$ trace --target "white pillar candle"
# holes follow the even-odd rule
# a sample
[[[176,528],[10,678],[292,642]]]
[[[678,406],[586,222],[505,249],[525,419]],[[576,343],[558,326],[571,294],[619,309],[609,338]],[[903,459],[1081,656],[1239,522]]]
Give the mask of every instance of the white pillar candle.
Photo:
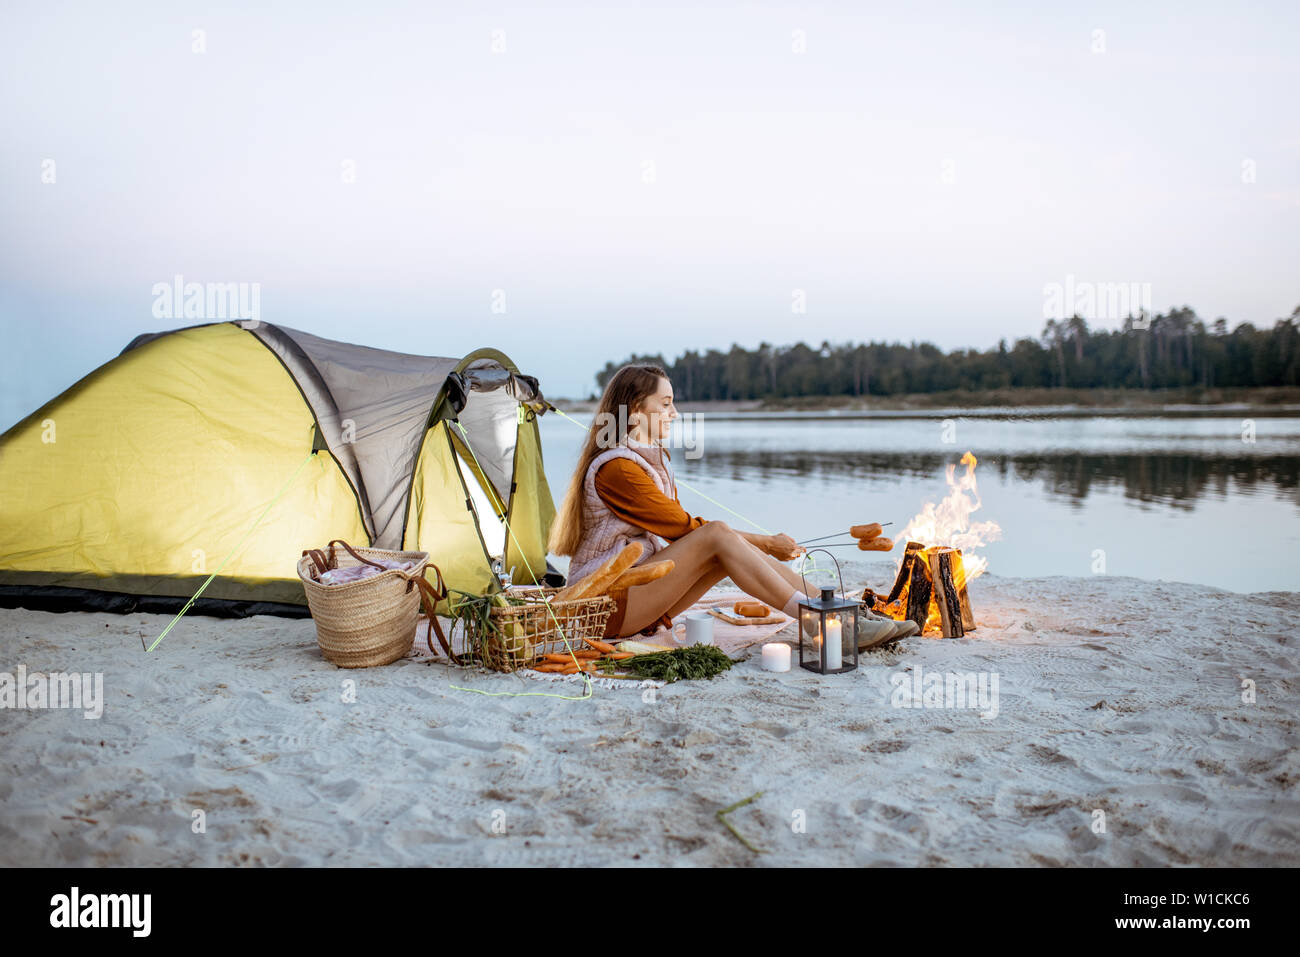
[[[762,664],[764,669],[773,672],[789,672],[791,664],[791,650],[789,645],[779,642],[770,642],[762,645]]]
[[[842,629],[841,622],[835,618],[827,620],[825,648],[826,670],[831,671],[838,670],[842,665],[841,639]]]

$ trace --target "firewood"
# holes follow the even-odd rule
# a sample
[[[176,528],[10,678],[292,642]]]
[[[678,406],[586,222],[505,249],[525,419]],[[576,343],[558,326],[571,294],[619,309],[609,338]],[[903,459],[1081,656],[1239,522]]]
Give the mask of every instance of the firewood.
[[[907,587],[906,618],[914,621],[923,635],[929,612],[930,601],[933,593],[933,587],[930,568],[923,551],[919,549],[914,553],[911,563],[911,570]]]
[[[902,562],[894,584],[888,596],[885,600],[885,604],[891,603],[898,599],[902,594],[911,574],[911,562],[923,547],[921,543],[909,542],[906,547]]]
[[[959,590],[953,576],[953,549],[939,548],[928,553],[935,600],[939,611],[942,634],[944,638],[956,638],[964,636]]]
[[[976,624],[968,594],[962,555],[960,549],[953,549],[953,571],[954,581],[960,580],[959,595],[962,627],[966,633],[976,630]]]
[[[932,614],[930,609],[932,602],[944,637],[961,637],[975,630],[976,626],[967,589],[961,550],[948,547],[925,547],[922,543],[908,542],[894,586],[887,599],[868,590],[864,592],[864,601],[870,592],[875,611],[894,617],[915,621],[923,631]]]

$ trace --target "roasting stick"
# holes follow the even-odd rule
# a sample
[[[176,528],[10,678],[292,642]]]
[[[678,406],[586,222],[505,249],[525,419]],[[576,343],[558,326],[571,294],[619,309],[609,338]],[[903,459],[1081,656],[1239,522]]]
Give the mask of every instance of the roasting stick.
[[[824,540],[824,539],[837,537],[844,534],[843,532],[838,532],[797,542],[798,545],[803,545]],[[887,527],[895,523],[891,522],[882,523],[882,528]],[[855,542],[850,542],[849,544],[855,544]],[[821,546],[824,547],[832,547],[830,546]]]
[[[878,551],[882,552],[892,551],[892,549],[862,549],[858,539],[853,541],[838,543],[829,543],[816,546],[822,548],[847,547],[856,547],[864,551]]]

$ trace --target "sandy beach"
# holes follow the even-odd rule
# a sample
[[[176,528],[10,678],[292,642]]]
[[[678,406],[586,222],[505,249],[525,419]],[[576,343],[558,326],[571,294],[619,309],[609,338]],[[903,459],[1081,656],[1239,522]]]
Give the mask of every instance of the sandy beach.
[[[97,721],[70,710],[0,711],[0,861],[6,865],[1077,865],[1295,865],[1300,862],[1297,733],[1299,593],[1235,594],[1197,586],[1112,578],[1005,579],[990,575],[971,585],[981,628],[965,640],[910,638],[893,650],[865,656],[859,672],[837,677],[763,672],[757,650],[722,678],[646,689],[632,683],[594,690],[589,700],[501,696],[499,692],[583,693],[580,685],[453,669],[411,657],[379,670],[343,671],[320,658],[310,620],[188,618],[149,656],[140,647],[167,623],[162,616],[0,612],[7,670],[104,673],[104,711]],[[996,708],[897,706],[915,671],[996,675]],[[730,833],[715,812],[758,792],[762,795],[728,816],[757,854]],[[1254,703],[1243,701],[1243,679],[1254,682]]]

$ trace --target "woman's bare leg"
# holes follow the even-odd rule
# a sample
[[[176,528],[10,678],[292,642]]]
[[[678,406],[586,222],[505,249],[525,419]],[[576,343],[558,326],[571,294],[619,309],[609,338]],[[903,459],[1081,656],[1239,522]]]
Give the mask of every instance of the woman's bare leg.
[[[722,522],[710,522],[679,539],[654,555],[654,560],[672,559],[675,564],[674,571],[655,581],[629,589],[622,631],[625,635],[641,631],[667,611],[687,607],[722,577],[729,577],[746,593],[769,605],[782,609],[796,589],[767,559],[765,555]],[[719,571],[721,575],[708,584],[703,584]]]
[[[805,591],[805,584],[800,575],[791,568],[767,553],[762,551],[759,547],[746,539],[742,539],[752,548],[788,582],[795,590]],[[810,582],[807,587],[816,589]]]
[[[727,577],[720,563],[715,559],[713,566],[701,576],[667,612],[670,617],[675,617],[694,605],[700,598],[721,581]],[[803,585],[799,575],[770,555],[764,553],[750,542],[749,544],[761,553],[764,559],[786,578],[794,588],[803,591]]]
[[[667,614],[672,618],[694,605],[710,589],[720,581],[726,577],[720,563],[715,560],[708,570],[704,572],[694,584],[690,586],[679,600],[667,610]]]

